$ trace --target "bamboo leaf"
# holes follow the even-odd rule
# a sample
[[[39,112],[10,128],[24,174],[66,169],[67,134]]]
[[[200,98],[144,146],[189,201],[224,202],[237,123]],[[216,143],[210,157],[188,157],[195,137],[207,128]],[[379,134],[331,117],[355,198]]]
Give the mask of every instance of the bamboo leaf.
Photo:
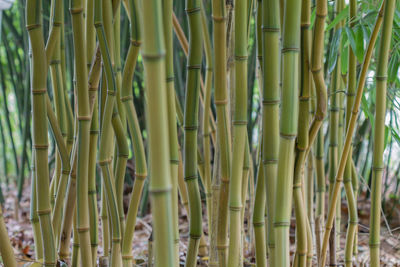
[[[397,77],[397,74],[399,69],[400,63],[400,58],[398,50],[397,52],[393,54],[393,55],[390,59],[388,69],[388,80],[389,82],[393,82]]]
[[[348,47],[344,47],[345,49],[342,50],[341,57],[341,70],[342,74],[346,74],[348,70],[348,57],[349,51],[350,50],[346,49]]]
[[[326,31],[328,31],[334,27],[341,21],[348,16],[349,9],[349,5],[348,5],[338,14],[337,14],[333,21],[327,26]]]
[[[385,149],[389,141],[390,134],[391,130],[390,132],[390,127],[387,125],[385,125],[384,141],[384,147]]]
[[[356,52],[357,48],[355,35],[353,30],[348,27],[345,27],[345,32],[353,52],[357,57],[357,58],[361,63],[363,59],[362,57],[360,58],[358,54]]]
[[[312,11],[311,17],[310,20],[310,27],[312,30],[315,23],[316,13],[316,9],[315,7]]]
[[[340,44],[340,40],[342,29],[343,28],[340,28],[336,31],[335,31],[330,48],[329,54],[328,69],[328,73],[331,73],[334,69],[336,65],[338,56],[338,51]]]
[[[391,129],[391,134],[394,138],[394,139],[400,146],[400,137],[396,130],[392,128]]]
[[[357,27],[355,34],[355,42],[356,46],[355,53],[359,62],[361,62],[363,61],[364,51],[364,33],[362,27]]]
[[[370,122],[372,126],[373,129],[374,127],[374,116],[371,112],[369,108],[369,105],[367,100],[364,94],[362,97],[361,107],[362,105],[362,110],[365,116]]]

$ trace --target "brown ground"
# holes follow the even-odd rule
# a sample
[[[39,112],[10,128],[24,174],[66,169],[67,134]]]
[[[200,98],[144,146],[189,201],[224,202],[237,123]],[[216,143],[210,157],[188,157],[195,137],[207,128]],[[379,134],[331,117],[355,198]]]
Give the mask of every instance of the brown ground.
[[[14,201],[16,194],[16,190],[4,191],[6,202],[3,208],[4,216],[6,224],[15,254],[22,265],[33,260],[34,252],[34,248],[32,231],[29,220],[29,186],[27,186],[18,212],[18,218],[15,217]],[[400,204],[394,207],[394,214],[387,224],[383,219],[382,228],[381,252],[382,258],[382,266],[400,266]],[[133,252],[136,262],[136,266],[147,266],[148,250],[148,241],[151,231],[151,216],[150,214],[143,218],[138,218],[135,234],[133,248]],[[369,203],[365,201],[359,201],[359,206],[360,210],[359,215],[360,219],[359,228],[359,255],[357,259],[357,266],[368,266],[369,256],[368,243],[369,207]],[[179,227],[181,236],[181,259],[183,264],[188,236],[188,226],[186,213],[181,206],[181,214]],[[344,249],[345,226],[343,223],[347,221],[346,215],[347,211],[346,203],[342,203],[342,227],[342,240],[341,248]],[[251,247],[245,253],[245,266],[254,266],[254,253]],[[199,260],[199,266],[207,266],[207,257],[201,257]],[[344,253],[342,249],[339,253],[339,261],[343,259]],[[99,255],[102,255],[102,248],[99,246]],[[290,234],[294,237],[294,231]],[[390,202],[386,205],[393,205]],[[292,248],[294,251],[294,244]]]

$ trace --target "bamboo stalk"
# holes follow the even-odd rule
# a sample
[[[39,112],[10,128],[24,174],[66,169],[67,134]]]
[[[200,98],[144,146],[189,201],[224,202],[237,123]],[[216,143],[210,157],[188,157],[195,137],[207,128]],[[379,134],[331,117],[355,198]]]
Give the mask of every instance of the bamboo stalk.
[[[346,191],[346,195],[349,208],[349,215],[348,226],[346,235],[345,254],[345,261],[346,267],[352,266],[354,246],[358,246],[355,242],[355,238],[358,222],[358,218],[356,201],[355,194],[355,189],[352,184],[352,143],[350,149],[345,169],[344,176],[344,186]],[[356,74],[356,63],[357,63],[355,54],[351,48],[351,46],[349,46],[348,72],[347,87],[346,125],[346,129],[347,128],[350,117],[352,107],[354,103],[354,99],[357,79]],[[357,1],[352,0],[349,4],[350,8],[349,16],[350,26],[352,27],[355,25],[354,20],[357,14]]]
[[[386,104],[387,76],[388,61],[391,39],[394,13],[397,1],[389,0],[385,3],[384,18],[382,28],[382,32],[380,41],[377,65],[375,80],[376,78],[376,100],[374,134],[373,163],[372,169],[371,202],[370,224],[371,228],[369,239],[370,254],[372,267],[380,266],[380,234],[381,212],[381,205],[382,191],[381,193],[382,175],[384,166],[383,159],[385,132]]]
[[[274,226],[276,242],[275,255],[276,266],[288,267],[290,265],[289,254],[289,232],[293,184],[294,151],[295,141],[298,125],[298,97],[299,75],[299,59],[300,37],[300,20],[301,2],[288,0],[285,3],[284,11],[282,61],[282,69],[286,70],[282,74],[282,96],[280,126],[280,132],[277,185],[275,203],[275,207]]]
[[[267,242],[265,214],[266,210],[266,189],[264,171],[264,167],[262,159],[264,149],[263,144],[264,137],[262,136],[260,139],[257,154],[261,156],[258,159],[257,179],[255,196],[254,201],[254,205],[252,217],[253,221],[256,267],[263,267],[267,266]],[[262,1],[258,0],[257,3],[257,11],[256,15],[257,23],[256,27],[257,49],[257,54],[258,64],[261,72],[263,65],[263,34],[262,30],[263,16],[263,8]],[[263,85],[263,78],[261,73],[258,74],[258,81],[259,85]],[[263,133],[261,128],[261,134]]]
[[[343,177],[345,167],[350,148],[350,146],[355,127],[357,117],[364,87],[364,85],[372,53],[383,18],[383,7],[385,2],[383,2],[377,17],[373,31],[370,38],[363,62],[358,82],[355,99],[351,115],[347,129],[345,141],[341,155],[339,165],[337,169],[336,176],[328,211],[327,221],[326,223],[322,246],[321,250],[319,266],[321,267],[325,266],[327,246],[328,245],[329,237],[335,215],[336,205],[340,187]]]
[[[40,234],[40,229],[39,220],[37,212],[37,200],[36,183],[35,160],[35,152],[33,148],[32,151],[32,155],[31,160],[32,158],[31,167],[31,191],[30,214],[30,218],[29,218],[32,225],[33,236],[35,247],[35,252],[36,260],[41,259],[43,259],[43,247],[42,238]]]
[[[184,177],[188,191],[189,207],[189,235],[190,235],[186,260],[185,266],[196,266],[199,243],[202,233],[202,215],[200,195],[198,184],[197,165],[197,140],[198,118],[198,107],[200,87],[200,71],[202,56],[202,32],[198,30],[201,26],[200,2],[196,0],[186,0],[186,11],[189,23],[189,35],[190,33],[188,60],[185,103],[184,124]]]
[[[131,18],[131,26],[130,30],[131,38],[130,47],[129,47],[126,61],[123,72],[122,83],[121,100],[125,108],[129,130],[133,144],[133,148],[135,156],[135,164],[136,168],[135,173],[135,179],[132,191],[132,194],[126,218],[126,226],[122,241],[122,256],[124,266],[131,266],[132,262],[131,248],[139,205],[145,179],[147,176],[147,168],[143,142],[141,133],[133,101],[132,90],[131,90],[133,75],[141,42],[140,23],[140,12],[138,12],[138,1],[130,1],[127,11]]]
[[[0,237],[2,241],[1,243],[0,241],[0,252],[2,259],[2,260],[5,265],[5,266],[16,267],[17,265],[16,258],[15,260],[13,249],[10,242],[4,220],[4,217],[2,211],[1,204],[0,206]]]
[[[309,28],[310,25],[311,1],[302,1],[301,20],[301,79],[299,99],[298,130],[296,149],[297,152],[294,170],[293,191],[293,195],[295,207],[296,223],[296,247],[297,265],[300,267],[306,266],[307,260],[308,248],[307,223],[308,225],[306,210],[305,201],[302,189],[304,182],[304,165],[306,158],[306,151],[308,150],[309,144],[308,128],[310,119],[309,118],[311,81],[310,72],[310,42],[311,32]]]
[[[213,63],[211,42],[210,37],[207,26],[207,20],[203,2],[201,2],[202,8],[201,17],[203,38],[206,63],[205,89],[204,102],[203,127],[203,142],[204,164],[204,180],[205,184],[206,196],[207,213],[209,237],[214,236],[213,232],[212,234],[213,229],[211,226],[213,218],[212,217],[212,196],[211,173],[211,154],[210,137],[212,130],[210,126],[210,120],[208,119],[210,116],[211,94],[213,74]],[[209,248],[211,251],[211,242],[209,239]]]
[[[51,208],[49,198],[49,184],[48,155],[48,141],[47,132],[46,109],[45,97],[46,95],[46,83],[47,71],[43,71],[46,67],[46,57],[43,37],[42,18],[40,11],[42,2],[39,0],[30,0],[26,2],[26,10],[27,28],[32,49],[32,63],[31,67],[32,71],[31,81],[33,128],[33,147],[35,150],[35,169],[37,182],[36,186],[37,194],[37,211],[39,219],[43,243],[43,250],[44,264],[50,266],[56,266],[56,250],[54,240],[53,230],[51,226]]]
[[[168,120],[170,163],[170,167],[172,187],[172,203],[173,228],[175,260],[175,266],[179,266],[179,230],[178,223],[179,225],[178,212],[178,167],[179,163],[178,146],[177,122],[176,115],[175,90],[174,79],[173,56],[173,15],[173,0],[163,0],[163,21],[166,52],[166,57],[165,61],[166,65],[166,76],[167,98]]]
[[[227,72],[226,49],[227,45],[226,12],[226,6],[225,1],[212,0],[212,7],[213,24],[214,28],[213,33],[214,62],[215,66],[214,79],[214,87],[215,89],[214,102],[216,106],[217,122],[217,144],[220,155],[221,177],[221,183],[219,193],[218,215],[217,238],[217,245],[219,266],[223,267],[227,267],[227,252],[228,238],[227,234],[228,228],[227,217],[229,184],[231,164],[231,141],[230,126],[228,110],[228,99],[226,79],[227,79]]]
[[[72,20],[75,60],[76,90],[78,134],[77,147],[77,176],[76,180],[77,188],[77,230],[79,237],[81,260],[82,266],[92,266],[92,258],[90,242],[89,221],[88,186],[88,166],[89,150],[90,132],[89,134],[91,117],[90,111],[87,78],[87,70],[84,27],[83,9],[84,9],[83,1],[76,0],[71,2],[71,6],[70,11]]]
[[[151,202],[154,216],[153,219],[155,266],[174,266],[175,261],[174,244],[172,229],[173,223],[171,214],[172,210],[171,189],[171,181],[169,159],[168,134],[163,131],[168,128],[165,76],[165,58],[164,60],[165,47],[163,39],[163,32],[161,22],[161,1],[152,0],[142,2],[143,23],[141,23],[143,32],[143,56],[146,76],[145,79],[147,86],[147,96],[148,102],[147,109],[149,150],[150,170],[151,175],[149,191],[151,195]]]
[[[234,24],[235,30],[235,90],[235,97],[233,125],[233,153],[231,169],[231,180],[229,184],[229,245],[228,266],[237,266],[241,265],[240,260],[240,242],[242,229],[241,212],[243,208],[242,201],[242,181],[244,159],[247,128],[247,22],[247,1],[237,1],[235,7],[235,20]]]
[[[278,171],[279,137],[279,102],[280,90],[279,86],[280,74],[280,58],[279,54],[280,42],[279,43],[280,33],[279,2],[274,0],[262,2],[262,49],[263,91],[263,120],[262,124],[263,132],[263,137],[262,163],[264,167],[264,176],[266,188],[266,198],[267,202],[266,206],[268,218],[267,227],[268,261],[268,266],[275,266],[276,262],[275,251],[275,236],[274,227],[275,207],[274,203],[276,198],[276,187]]]

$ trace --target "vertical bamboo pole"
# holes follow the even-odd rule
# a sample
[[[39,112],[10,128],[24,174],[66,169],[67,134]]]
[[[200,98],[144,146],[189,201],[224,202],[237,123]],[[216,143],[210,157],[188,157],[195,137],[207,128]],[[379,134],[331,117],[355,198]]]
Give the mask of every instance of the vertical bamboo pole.
[[[43,71],[47,67],[45,50],[43,36],[41,8],[42,1],[38,0],[28,0],[26,3],[26,12],[27,28],[32,49],[32,69],[31,84],[32,102],[33,148],[35,151],[35,169],[37,181],[36,185],[37,195],[37,208],[42,236],[43,244],[43,250],[44,264],[51,266],[56,266],[56,250],[54,240],[53,230],[51,226],[51,208],[49,198],[49,181],[48,158],[48,143],[46,113],[46,83],[47,71]]]
[[[233,125],[233,155],[231,169],[232,176],[229,185],[229,249],[228,266],[237,266],[241,265],[240,260],[240,241],[242,229],[241,217],[242,203],[242,178],[247,128],[247,22],[247,1],[237,1],[235,4],[235,15],[234,19],[235,37],[234,46],[235,60],[235,97]]]
[[[121,95],[121,100],[125,108],[129,130],[133,144],[133,148],[135,156],[135,164],[136,168],[135,173],[135,179],[133,187],[132,194],[126,218],[126,226],[122,241],[122,252],[123,266],[131,266],[132,264],[131,246],[133,238],[136,222],[136,218],[139,206],[145,179],[147,176],[147,169],[145,152],[141,133],[135,108],[133,103],[132,86],[132,81],[138,55],[141,44],[140,19],[140,12],[138,12],[138,1],[129,1],[129,7],[127,11],[131,20],[130,30],[131,40],[122,76]]]
[[[202,58],[202,33],[200,29],[201,26],[200,1],[196,0],[186,0],[186,11],[189,23],[189,48],[187,72],[184,121],[184,177],[188,191],[189,203],[189,226],[190,236],[185,267],[196,266],[199,243],[202,233],[202,215],[200,195],[198,184],[197,165],[197,140],[198,118],[198,108],[200,85],[200,70]]]
[[[173,54],[173,28],[172,24],[173,2],[172,0],[163,0],[163,21],[166,52],[166,56],[165,60],[166,66],[166,80],[167,98],[168,120],[169,143],[170,161],[170,167],[172,187],[172,206],[173,228],[175,260],[175,266],[179,266],[179,243],[178,210],[178,167],[179,163],[178,146],[177,121],[176,116],[175,90],[174,81]]]
[[[266,190],[264,172],[264,166],[262,161],[263,145],[262,129],[260,130],[261,136],[259,143],[260,145],[258,151],[260,157],[258,160],[257,179],[256,188],[252,218],[253,219],[254,239],[256,263],[256,267],[263,267],[267,266],[267,241],[265,216],[266,204]],[[263,8],[262,1],[257,1],[256,27],[257,49],[257,55],[259,68],[258,81],[259,86],[262,86],[263,80],[262,74],[263,56],[262,52],[263,48],[262,41],[262,36]]]
[[[280,12],[279,10],[280,6],[278,0],[266,0],[262,2],[262,47],[263,95],[262,102],[263,106],[262,139],[263,141],[262,160],[266,190],[266,206],[268,218],[267,227],[268,261],[268,266],[275,266],[276,262],[275,251],[275,240],[274,227],[276,188],[278,171],[279,137],[279,112],[280,90],[279,82],[280,78]]]
[[[213,26],[214,26],[213,34],[214,62],[215,63],[214,82],[215,93],[214,98],[217,116],[217,128],[218,136],[217,143],[220,155],[221,175],[221,180],[218,210],[217,240],[218,260],[221,267],[227,267],[227,255],[228,235],[227,237],[228,225],[227,221],[228,215],[228,199],[231,157],[231,147],[230,122],[228,111],[227,76],[227,50],[226,52],[227,42],[226,15],[226,5],[225,1],[213,0],[212,5]]]
[[[141,23],[143,32],[143,55],[145,70],[145,79],[147,86],[147,97],[148,101],[147,112],[149,147],[149,160],[151,163],[150,169],[151,176],[149,189],[151,196],[151,202],[154,216],[153,218],[155,261],[155,267],[167,266],[166,267],[174,266],[175,261],[173,245],[172,223],[171,184],[171,179],[169,161],[168,134],[164,133],[168,127],[165,77],[165,61],[164,57],[165,49],[162,26],[161,5],[161,1],[151,0],[142,2],[143,23]]]
[[[344,173],[344,184],[349,210],[348,229],[347,227],[345,250],[345,263],[346,267],[352,266],[354,246],[358,246],[355,242],[355,237],[357,229],[358,221],[357,207],[355,195],[355,189],[352,184],[352,145],[351,145]],[[351,112],[354,102],[357,75],[356,70],[356,65],[357,63],[355,54],[350,45],[349,47],[348,71],[347,88],[346,119],[346,129],[348,126]],[[357,1],[353,0],[348,4],[350,5],[349,20],[350,26],[354,26],[355,22],[354,21],[357,14]]]
[[[282,96],[280,126],[279,156],[278,161],[278,176],[275,203],[275,209],[274,226],[276,242],[275,255],[276,266],[288,267],[290,265],[289,252],[289,236],[290,218],[292,203],[294,156],[295,139],[297,135],[298,117],[298,99],[299,77],[299,61],[300,39],[300,24],[301,2],[292,0],[285,1],[283,30],[282,69],[285,70],[282,75]]]
[[[72,1],[70,9],[72,20],[75,60],[76,90],[77,112],[78,129],[77,152],[77,176],[76,180],[77,188],[77,230],[79,237],[81,260],[82,266],[91,266],[92,264],[89,225],[88,184],[88,164],[89,152],[90,132],[89,134],[91,116],[90,112],[89,101],[87,77],[87,68],[86,57],[85,38],[83,10],[84,10],[83,1],[77,0]]]
[[[209,117],[210,117],[211,93],[212,88],[213,70],[213,65],[212,50],[210,36],[208,31],[206,13],[204,7],[203,2],[201,2],[202,10],[201,17],[204,47],[206,62],[205,90],[204,103],[203,126],[203,142],[204,164],[204,178],[206,194],[207,216],[208,221],[209,237],[214,234],[210,232],[213,230],[211,226],[212,216],[212,205],[211,172],[211,155],[210,138],[212,129],[211,129]],[[209,240],[209,246],[211,243]]]
[[[371,267],[375,267],[380,266],[380,239],[381,205],[381,200],[382,194],[381,189],[382,179],[382,175],[384,167],[383,159],[385,131],[386,105],[387,73],[389,51],[390,47],[392,30],[394,13],[396,5],[396,1],[392,0],[388,0],[385,4],[384,18],[382,32],[380,41],[379,50],[376,73],[376,98],[374,134],[373,162],[372,171],[373,171],[371,189],[371,209],[370,222],[371,230],[369,238],[369,242],[371,262]]]
[[[116,193],[113,177],[113,173],[111,169],[111,157],[110,153],[112,146],[108,145],[112,136],[111,123],[114,129],[118,146],[118,152],[117,169],[124,168],[124,161],[126,164],[127,153],[124,149],[125,144],[119,142],[126,141],[122,126],[118,127],[121,122],[118,123],[119,118],[116,112],[115,96],[116,86],[115,77],[113,71],[111,55],[111,49],[109,49],[103,24],[103,10],[102,6],[108,4],[97,0],[95,2],[95,15],[94,13],[96,31],[104,64],[104,72],[107,84],[107,95],[105,101],[101,129],[98,161],[101,168],[107,202],[108,211],[110,216],[112,241],[111,248],[111,259],[110,261],[112,266],[122,266],[121,249],[121,228]],[[106,10],[105,13],[111,13],[111,10]],[[120,165],[119,160],[122,160]],[[111,40],[109,43],[112,44]]]
[[[35,153],[34,149],[32,149],[31,166],[31,191],[30,214],[30,221],[32,225],[33,236],[35,247],[35,252],[36,260],[44,258],[43,257],[43,249],[42,238],[40,234],[40,227],[39,220],[37,212],[37,200],[36,183],[35,160]]]
[[[293,195],[295,208],[296,222],[296,249],[297,263],[299,267],[305,266],[307,261],[307,254],[308,250],[307,245],[307,224],[308,224],[305,205],[305,201],[302,189],[304,182],[304,163],[307,156],[306,152],[309,146],[309,138],[308,134],[309,122],[310,96],[311,85],[310,64],[310,37],[311,32],[309,28],[310,24],[311,6],[311,1],[302,1],[301,18],[301,69],[300,73],[301,77],[299,100],[298,128],[298,132],[296,148],[297,153],[295,162],[293,186]]]
[[[351,115],[347,129],[345,141],[341,155],[339,165],[337,169],[336,177],[331,198],[330,200],[326,225],[322,243],[319,266],[321,267],[325,266],[328,243],[330,234],[335,216],[337,200],[341,183],[343,179],[344,170],[349,152],[353,134],[355,129],[356,121],[360,105],[366,77],[374,45],[376,41],[380,26],[381,26],[383,17],[383,7],[386,2],[383,2],[377,17],[374,28],[372,32],[364,58],[358,82],[355,99]]]

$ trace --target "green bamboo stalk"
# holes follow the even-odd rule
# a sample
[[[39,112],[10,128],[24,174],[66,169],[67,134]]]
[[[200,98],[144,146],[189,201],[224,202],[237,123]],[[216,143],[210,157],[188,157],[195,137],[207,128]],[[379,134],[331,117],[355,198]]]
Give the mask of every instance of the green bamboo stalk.
[[[92,60],[93,58],[95,63],[97,58],[101,58],[96,47],[96,35],[95,28],[93,23],[94,19],[94,0],[87,0],[86,3],[86,47],[87,52],[86,56],[87,68],[89,72],[88,84],[89,96],[89,104],[91,108],[92,106],[91,113],[90,136],[89,147],[88,174],[88,190],[90,227],[90,237],[92,260],[92,266],[95,266],[97,261],[98,233],[98,216],[97,201],[96,178],[96,163],[99,128],[98,97],[97,98],[98,83],[92,82],[95,66],[94,62],[92,67]],[[100,71],[96,72],[100,74]]]
[[[369,238],[369,242],[371,262],[372,267],[380,266],[380,233],[381,211],[381,202],[382,194],[381,192],[382,176],[384,166],[383,159],[385,132],[386,104],[387,76],[388,61],[391,39],[394,13],[396,5],[396,1],[390,0],[385,3],[384,18],[382,32],[380,41],[379,50],[376,73],[376,100],[374,134],[373,163],[372,170],[373,171],[371,189],[371,209],[370,224],[371,230]]]
[[[349,208],[349,213],[348,226],[346,235],[345,252],[345,261],[346,267],[352,266],[354,246],[358,246],[355,242],[355,237],[357,228],[358,220],[357,208],[355,194],[355,189],[352,184],[352,149],[353,151],[352,144],[351,145],[344,173],[344,186],[346,191],[346,195]],[[349,45],[348,73],[347,86],[346,120],[346,129],[350,118],[351,111],[352,106],[353,107],[357,79],[356,66],[357,63],[355,54]],[[357,14],[357,1],[352,0],[349,4],[350,6],[349,19],[350,27],[354,26],[355,22],[354,21]]]
[[[351,115],[347,129],[345,141],[341,155],[339,165],[337,169],[336,177],[329,205],[327,220],[325,226],[325,230],[321,250],[319,266],[321,267],[325,266],[326,259],[326,255],[330,233],[332,228],[333,222],[335,215],[337,201],[346,163],[349,152],[353,134],[355,129],[356,121],[362,96],[365,81],[374,45],[376,41],[379,30],[382,23],[384,2],[383,2],[377,17],[373,31],[370,38],[363,62],[358,82],[355,99]]]
[[[324,158],[324,143],[323,145],[324,139],[323,132],[324,131],[320,130],[317,135],[317,141],[315,145],[316,151],[315,161],[316,169],[316,199],[315,222],[315,229],[316,245],[316,249],[317,257],[319,257],[321,248],[323,227],[324,223],[325,209],[325,196],[326,186],[325,181]]]
[[[275,237],[274,226],[276,189],[278,170],[279,138],[279,110],[280,90],[279,86],[280,76],[280,55],[279,51],[280,47],[280,34],[279,1],[275,0],[262,1],[262,44],[263,96],[262,100],[263,106],[263,119],[262,123],[263,133],[262,141],[263,143],[262,160],[264,176],[266,188],[266,198],[267,202],[266,206],[268,219],[267,226],[268,262],[268,266],[275,266],[276,262],[275,251]]]
[[[200,70],[202,58],[202,33],[200,29],[201,26],[200,1],[196,0],[186,0],[186,12],[188,17],[190,38],[189,43],[186,88],[184,122],[184,177],[188,192],[189,204],[189,229],[190,235],[185,266],[195,266],[197,261],[197,257],[200,239],[202,235],[202,214],[200,194],[198,185],[197,164],[197,143],[198,121],[198,107],[200,87]]]
[[[274,226],[276,242],[275,255],[276,266],[288,267],[290,265],[289,254],[289,232],[291,208],[292,201],[294,156],[295,140],[297,134],[298,122],[298,98],[299,74],[300,24],[301,2],[289,0],[285,2],[283,30],[282,69],[286,70],[282,73],[282,98],[280,124],[279,156],[278,161],[278,176],[275,203],[275,207]]]
[[[32,226],[33,236],[35,247],[35,252],[36,260],[43,259],[43,247],[42,238],[40,234],[40,229],[39,220],[37,212],[37,199],[36,182],[35,159],[35,151],[36,150],[32,149],[32,155],[31,160],[32,158],[31,167],[31,191],[30,214],[30,218],[29,218]]]
[[[69,179],[67,189],[67,200],[65,201],[63,215],[64,220],[62,222],[61,235],[59,248],[58,252],[60,260],[67,260],[70,254],[70,242],[72,227],[76,204],[76,166],[77,160],[75,146],[72,155],[73,160],[72,167],[71,171],[69,175]],[[60,197],[60,194],[57,195]]]
[[[143,10],[142,9],[143,18],[142,24],[143,36],[143,57],[145,69],[145,79],[147,86],[147,97],[148,101],[147,110],[149,150],[149,160],[151,163],[150,169],[151,177],[149,191],[151,195],[151,202],[154,216],[153,219],[155,262],[155,267],[164,266],[174,266],[175,260],[175,256],[173,246],[174,242],[173,238],[172,229],[173,223],[171,214],[172,210],[171,197],[171,181],[169,159],[168,134],[164,133],[168,126],[165,76],[166,78],[164,53],[165,51],[163,37],[161,9],[161,1],[152,0],[142,2]]]
[[[357,209],[357,199],[359,187],[357,169],[356,171],[355,165],[353,159],[351,163],[352,181],[352,186],[354,194],[355,204]],[[358,252],[358,223],[355,228],[355,232],[353,248],[353,254],[356,260],[357,260]]]
[[[226,79],[227,79],[227,70],[226,49],[227,45],[226,12],[226,5],[225,1],[212,0],[212,5],[213,27],[214,25],[213,34],[214,62],[215,66],[214,77],[214,87],[215,89],[214,102],[216,106],[217,122],[217,144],[220,154],[221,176],[221,180],[218,210],[217,245],[219,266],[223,267],[227,267],[228,224],[227,220],[228,216],[228,200],[229,184],[231,165],[231,145],[230,122],[228,111],[228,99]]]
[[[166,65],[166,78],[167,100],[169,142],[170,166],[172,189],[172,204],[173,232],[174,242],[175,266],[179,266],[179,233],[178,202],[178,167],[179,163],[178,146],[177,121],[176,116],[175,90],[174,79],[173,56],[173,26],[172,22],[173,4],[173,0],[163,0],[163,20],[166,55],[165,61]]]
[[[255,243],[256,267],[263,267],[267,266],[266,263],[266,256],[265,223],[264,218],[266,199],[266,191],[264,173],[264,168],[261,162],[258,168],[257,179],[257,183],[256,188],[253,217],[254,232],[255,238]]]
[[[17,265],[16,258],[15,260],[13,249],[10,242],[3,215],[1,205],[0,207],[0,237],[2,241],[1,243],[0,241],[0,253],[2,257],[2,260],[5,265],[5,266],[16,267]]]
[[[136,218],[138,210],[145,179],[147,176],[147,168],[143,142],[135,108],[133,104],[133,98],[131,89],[134,70],[141,43],[141,35],[139,27],[140,16],[140,12],[138,12],[138,1],[130,1],[129,4],[128,14],[131,19],[131,29],[130,27],[131,41],[128,51],[127,58],[123,71],[121,93],[121,100],[125,108],[129,130],[133,144],[133,148],[135,156],[135,164],[136,168],[135,173],[135,179],[133,187],[132,194],[126,218],[126,227],[122,241],[122,256],[124,266],[131,266],[132,262],[131,247],[136,222]]]
[[[38,0],[30,0],[26,2],[26,11],[27,28],[32,48],[32,72],[31,81],[33,128],[33,146],[35,150],[35,169],[37,180],[36,188],[37,192],[37,211],[39,218],[43,242],[43,258],[45,265],[52,266],[56,266],[56,250],[54,240],[53,230],[51,226],[51,208],[49,198],[49,181],[48,158],[48,141],[47,132],[46,109],[45,97],[46,95],[46,82],[47,72],[42,70],[46,68],[46,57],[43,36],[41,9],[42,2]]]
[[[113,53],[112,54],[113,43],[111,38],[107,39],[105,26],[111,27],[110,17],[112,16],[111,3],[107,1],[95,1],[95,26],[103,61],[107,86],[107,94],[105,101],[101,127],[98,162],[101,168],[107,202],[108,211],[110,216],[112,241],[111,248],[111,259],[110,261],[112,266],[122,266],[121,249],[121,227],[117,199],[115,186],[113,178],[113,173],[111,167],[111,146],[109,141],[112,137],[111,124],[113,128],[116,136],[118,150],[118,157],[116,167],[117,173],[123,177],[127,159],[127,148],[125,136],[120,119],[117,112],[115,100],[116,86],[115,77],[113,73],[112,59]],[[103,10],[105,15],[107,22],[103,22]]]
[[[244,262],[244,252],[247,247],[246,241],[249,240],[251,245],[252,241],[248,239],[246,233],[251,234],[252,231],[251,226],[252,225],[250,213],[252,213],[251,209],[252,205],[251,201],[247,201],[252,199],[254,195],[254,191],[252,194],[248,195],[249,191],[252,191],[251,187],[255,187],[248,181],[254,180],[253,176],[253,172],[250,152],[249,143],[247,135],[247,130],[246,130],[244,158],[243,163],[242,171],[241,188],[241,192],[242,208],[240,212],[240,219],[242,227],[241,228],[240,247],[239,262],[242,263]],[[244,226],[246,206],[248,206],[248,212],[249,216],[247,217],[248,221],[248,226],[246,230]],[[249,202],[250,205],[246,205]]]
[[[263,135],[260,139],[258,148],[257,155],[261,155],[258,160],[257,179],[256,188],[252,218],[253,219],[254,239],[256,263],[256,267],[263,267],[267,266],[267,241],[265,216],[266,206],[266,190],[264,172],[264,166],[262,161],[263,145]],[[261,73],[263,65],[263,60],[262,48],[263,50],[262,36],[263,8],[261,0],[257,1],[256,26],[257,50],[257,55],[258,63]],[[263,78],[260,72],[258,78],[258,83],[261,87],[263,83]]]
[[[296,246],[297,266],[301,267],[306,266],[307,260],[308,245],[307,228],[307,218],[304,195],[303,194],[302,189],[304,182],[304,164],[307,156],[306,155],[309,145],[309,139],[308,132],[310,117],[309,119],[311,81],[310,68],[310,50],[311,32],[309,28],[310,24],[311,8],[311,1],[302,1],[301,20],[301,79],[299,99],[298,130],[296,149],[297,153],[295,162],[293,184],[293,195],[295,207],[296,223]]]
[[[204,178],[206,194],[207,216],[208,221],[209,237],[214,235],[212,232],[213,230],[211,226],[212,219],[212,196],[211,173],[211,155],[210,136],[212,130],[210,126],[210,120],[208,119],[210,116],[211,94],[212,87],[213,71],[213,63],[211,42],[209,33],[207,25],[207,20],[203,2],[201,1],[202,10],[201,14],[202,30],[203,36],[206,65],[205,88],[204,103],[203,126],[203,142],[204,164]],[[211,243],[209,239],[209,248],[211,251]]]
[[[235,5],[235,20],[234,24],[235,30],[235,89],[235,97],[233,125],[233,155],[231,169],[232,176],[229,185],[229,245],[228,266],[237,266],[241,265],[240,260],[240,249],[242,226],[241,220],[242,200],[242,180],[247,128],[247,22],[247,1],[238,1]]]
[[[317,99],[316,108],[313,120],[310,126],[309,133],[309,144],[313,144],[321,126],[326,115],[327,103],[327,89],[325,83],[323,69],[324,41],[325,23],[325,19],[327,15],[327,0],[316,0],[316,13],[314,33],[312,45],[311,65],[311,69],[315,87],[315,94]],[[309,145],[308,151],[311,147]]]
[[[339,93],[339,89],[341,77],[340,63],[337,63],[333,72],[331,76],[332,83],[330,85],[330,92],[329,115],[329,173],[329,201],[331,201],[332,192],[334,184],[338,161],[339,152]],[[329,243],[329,251],[330,255],[329,264],[336,264],[337,236],[337,231],[341,232],[340,231],[340,222],[338,225],[338,210],[336,210],[336,220],[333,226],[335,230],[331,232]],[[337,13],[340,8],[340,1],[337,1],[335,6],[335,10]],[[339,31],[339,23],[335,27],[335,31]],[[337,62],[341,61],[338,57]],[[340,200],[336,200],[338,204]],[[340,205],[335,205],[338,207]]]
[[[84,266],[92,266],[92,258],[90,240],[90,231],[88,193],[88,164],[89,160],[90,124],[91,118],[89,102],[87,75],[86,51],[85,47],[84,16],[83,12],[84,8],[83,1],[71,1],[70,14],[71,12],[74,46],[75,61],[76,88],[77,114],[78,134],[78,139],[76,144],[77,148],[77,175],[76,179],[77,191],[77,224],[76,228],[79,236],[81,263]]]

